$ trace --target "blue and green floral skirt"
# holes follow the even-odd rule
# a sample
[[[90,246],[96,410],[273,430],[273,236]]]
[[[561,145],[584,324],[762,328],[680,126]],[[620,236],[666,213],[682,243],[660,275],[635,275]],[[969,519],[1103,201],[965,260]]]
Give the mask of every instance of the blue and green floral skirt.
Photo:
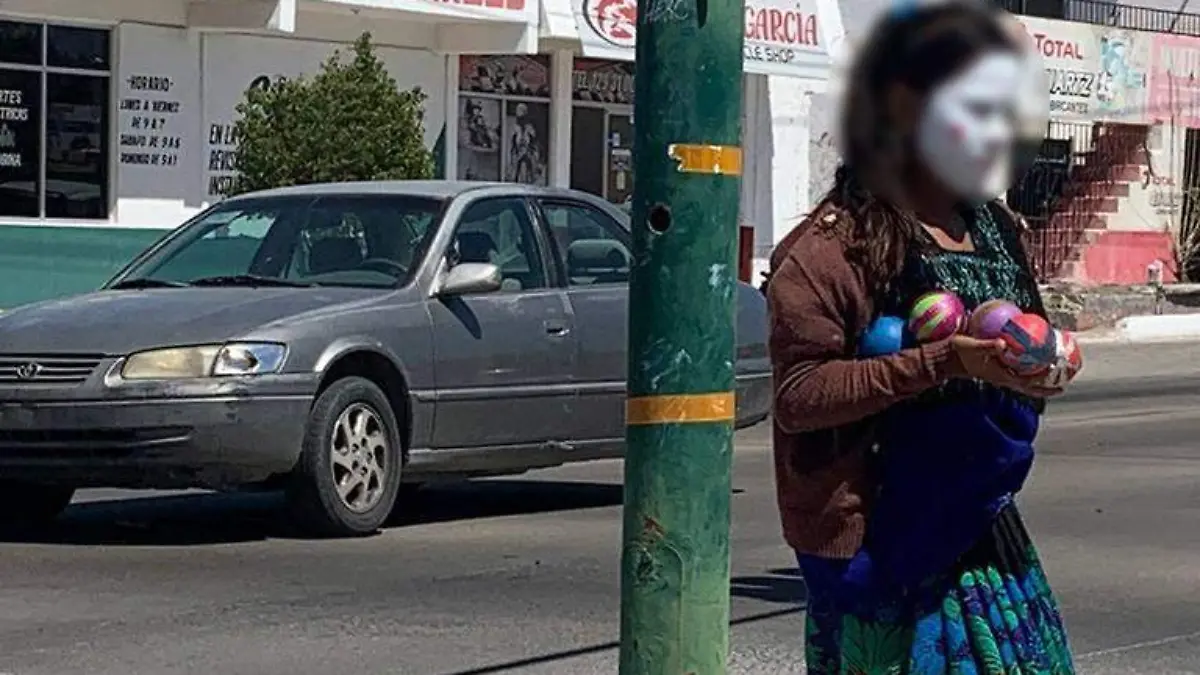
[[[800,555],[800,563],[809,587],[806,639],[806,660],[809,675],[1073,675],[1074,667],[1060,613],[1032,543],[1015,507],[1009,504],[1000,513],[990,533],[958,561],[951,571],[928,580],[909,592],[853,598],[839,591],[837,581],[847,563]]]

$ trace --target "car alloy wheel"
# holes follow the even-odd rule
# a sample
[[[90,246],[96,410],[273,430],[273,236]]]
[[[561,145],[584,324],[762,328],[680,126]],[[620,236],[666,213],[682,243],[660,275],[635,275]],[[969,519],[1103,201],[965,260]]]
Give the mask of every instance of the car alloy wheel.
[[[336,422],[330,439],[331,459],[330,466],[338,496],[349,510],[356,513],[365,513],[377,505],[384,494],[387,473],[390,469],[390,452],[386,429],[378,413],[365,403],[354,403],[341,413]]]
[[[335,380],[320,392],[309,413],[300,459],[288,480],[286,491],[290,508],[300,529],[319,536],[361,536],[376,532],[386,521],[396,501],[400,487],[403,457],[400,428],[387,396],[377,384],[363,377],[348,376]]]

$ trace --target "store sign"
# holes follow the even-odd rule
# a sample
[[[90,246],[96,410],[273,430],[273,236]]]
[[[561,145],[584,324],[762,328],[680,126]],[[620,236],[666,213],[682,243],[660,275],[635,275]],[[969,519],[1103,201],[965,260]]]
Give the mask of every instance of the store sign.
[[[581,58],[575,58],[573,69],[573,97],[574,101],[608,103],[625,105],[633,103],[634,93],[634,68],[632,63],[621,61],[609,61]]]
[[[1167,122],[1191,128],[1200,127],[1200,38],[1180,35],[1155,34],[1152,40],[1152,61],[1150,71],[1148,104],[1150,120]]]
[[[464,18],[472,20],[485,20],[531,24],[536,25],[538,18],[538,2],[534,0],[331,0],[337,4],[362,8],[397,12],[408,12],[446,18]]]
[[[743,11],[745,72],[823,80],[828,79],[830,67],[829,45],[838,35],[832,35],[823,24],[821,12],[837,12],[836,3],[819,0],[748,0]],[[585,56],[597,58],[633,61],[636,38],[637,0],[575,0],[574,10]],[[696,0],[644,0],[650,3],[645,20],[652,23],[697,22]]]
[[[1145,120],[1147,113],[1147,83],[1150,60],[1150,34],[1071,22],[1025,17],[1021,17],[1034,49],[1043,59],[1048,81],[1051,119],[1069,119],[1137,121]]]

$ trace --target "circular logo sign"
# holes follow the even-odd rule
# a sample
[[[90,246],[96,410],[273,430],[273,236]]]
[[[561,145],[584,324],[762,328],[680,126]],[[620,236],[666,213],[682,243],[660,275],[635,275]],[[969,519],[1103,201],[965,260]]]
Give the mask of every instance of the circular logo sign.
[[[615,46],[625,48],[634,48],[636,37],[636,24],[637,4],[636,0],[584,0],[582,10],[588,25],[597,35],[607,42]]]

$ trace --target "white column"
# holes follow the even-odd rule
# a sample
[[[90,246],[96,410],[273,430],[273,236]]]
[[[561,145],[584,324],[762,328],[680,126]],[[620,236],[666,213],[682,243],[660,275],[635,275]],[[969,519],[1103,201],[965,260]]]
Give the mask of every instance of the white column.
[[[460,57],[456,54],[446,55],[446,73],[444,91],[445,102],[444,169],[445,180],[457,180],[457,167],[459,116],[459,97]]]
[[[800,79],[771,76],[767,78],[768,117],[772,147],[769,186],[771,198],[771,217],[755,223],[755,244],[754,281],[757,286],[762,273],[769,269],[769,256],[775,245],[787,235],[808,212],[811,206],[809,183],[809,115],[811,100],[809,90],[812,84]]]
[[[556,50],[552,56],[550,120],[549,167],[549,182],[554,187],[569,187],[571,182],[571,137],[573,94],[573,69],[574,53],[570,50]]]

